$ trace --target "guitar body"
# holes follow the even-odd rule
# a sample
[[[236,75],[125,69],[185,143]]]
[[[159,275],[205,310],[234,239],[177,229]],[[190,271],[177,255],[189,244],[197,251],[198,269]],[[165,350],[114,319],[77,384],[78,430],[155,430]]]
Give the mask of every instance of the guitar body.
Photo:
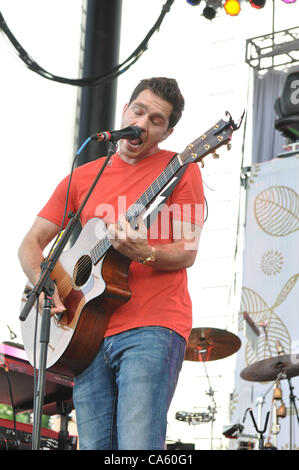
[[[92,261],[90,249],[106,236],[107,228],[101,219],[93,218],[83,228],[76,242],[70,250],[63,252],[50,277],[56,284],[61,300],[67,310],[62,316],[52,316],[50,322],[50,338],[48,347],[46,368],[58,373],[69,376],[75,376],[82,372],[91,362],[99,349],[103,339],[108,322],[113,311],[127,301],[131,295],[128,285],[128,271],[131,260],[122,255],[110,247],[106,253],[95,265]],[[30,363],[34,365],[34,337],[36,318],[38,316],[36,343],[36,366],[39,366],[41,313],[36,314],[36,306],[30,312],[26,320],[21,323],[21,328],[24,347]],[[28,282],[23,292],[21,310],[26,302],[26,295],[32,288],[32,284]]]

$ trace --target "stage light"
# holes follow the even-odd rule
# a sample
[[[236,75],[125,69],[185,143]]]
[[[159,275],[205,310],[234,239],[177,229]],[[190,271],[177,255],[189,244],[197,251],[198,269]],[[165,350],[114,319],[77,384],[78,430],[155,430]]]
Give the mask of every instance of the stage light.
[[[223,7],[223,0],[206,0],[206,5],[202,12],[202,14],[205,18],[210,20],[214,19],[217,13],[217,11],[222,9]]]
[[[231,16],[235,16],[239,14],[241,9],[240,2],[237,0],[227,0],[224,5],[224,8],[227,14]]]
[[[260,9],[264,7],[266,2],[266,0],[249,0],[250,3],[253,8]]]
[[[187,4],[188,3],[193,6],[196,6],[200,4],[201,0],[187,0]]]
[[[216,11],[213,7],[209,6],[206,6],[203,10],[202,14],[205,18],[210,20],[214,19],[216,15]]]

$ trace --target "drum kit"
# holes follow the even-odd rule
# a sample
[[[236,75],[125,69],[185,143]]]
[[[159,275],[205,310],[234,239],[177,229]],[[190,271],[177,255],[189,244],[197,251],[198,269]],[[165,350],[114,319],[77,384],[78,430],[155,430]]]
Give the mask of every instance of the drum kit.
[[[269,411],[267,412],[264,426],[261,430],[262,422],[262,408],[265,402],[265,397],[273,387],[272,432],[274,441],[273,449],[277,449],[277,436],[280,430],[279,418],[286,418],[286,408],[282,398],[282,393],[280,385],[280,380],[285,380],[288,382],[290,403],[289,408],[290,429],[289,430],[289,450],[293,449],[293,427],[292,415],[294,410],[298,425],[299,421],[298,411],[296,403],[296,398],[294,394],[294,388],[291,382],[291,378],[299,375],[299,362],[294,355],[285,355],[278,340],[276,347],[277,347],[278,355],[274,357],[270,357],[266,359],[255,362],[241,371],[240,375],[244,380],[256,382],[273,382],[268,390],[261,396],[257,398],[258,416],[258,423],[255,421],[251,410],[249,409],[252,420],[258,436],[259,444],[259,449],[264,449],[264,434],[266,430],[270,413]],[[278,409],[276,404],[280,399],[282,403]],[[272,445],[268,444],[269,448]]]
[[[298,425],[299,421],[296,399],[293,392],[294,388],[291,383],[291,378],[299,375],[299,360],[294,360],[294,355],[286,355],[282,349],[277,347],[278,356],[258,361],[243,369],[240,374],[241,378],[247,381],[260,382],[274,382],[263,396],[259,397],[257,401],[258,413],[258,422],[256,422],[253,414],[251,408],[247,408],[243,420],[243,424],[248,410],[257,434],[259,450],[269,447],[276,449],[277,437],[279,430],[278,419],[286,417],[286,408],[282,399],[282,394],[280,384],[280,380],[287,380],[290,392],[290,449],[292,449],[292,413],[294,408]],[[211,386],[205,363],[209,361],[213,361],[225,358],[237,352],[241,346],[241,341],[238,336],[226,330],[214,328],[193,328],[191,331],[185,353],[185,360],[199,362],[203,363],[208,381],[209,385],[209,390],[206,394],[210,396],[211,403],[206,412],[200,413],[195,413],[182,411],[178,411],[175,416],[177,420],[186,422],[189,424],[198,424],[211,422],[211,450],[213,439],[213,421],[215,421],[216,410],[216,406],[214,398],[214,391]],[[272,432],[274,439],[274,446],[268,443],[264,446],[264,434],[267,428],[270,412],[267,412],[263,430],[262,427],[262,409],[266,395],[273,389]],[[241,437],[244,425],[229,426],[237,431],[233,435],[229,433],[222,433],[227,437]],[[282,403],[278,409],[276,404],[280,399]]]
[[[213,422],[215,421],[216,409],[216,404],[214,398],[214,391],[211,386],[205,363],[208,361],[213,361],[228,357],[238,351],[241,345],[240,339],[235,335],[225,330],[214,328],[194,328],[191,331],[185,353],[185,360],[199,362],[203,363],[206,375],[209,385],[209,389],[206,393],[210,398],[210,404],[208,407],[206,412],[191,413],[182,411],[176,413],[175,418],[180,421],[188,422],[188,424],[192,424],[211,423],[210,442],[210,448],[212,451],[213,445]]]

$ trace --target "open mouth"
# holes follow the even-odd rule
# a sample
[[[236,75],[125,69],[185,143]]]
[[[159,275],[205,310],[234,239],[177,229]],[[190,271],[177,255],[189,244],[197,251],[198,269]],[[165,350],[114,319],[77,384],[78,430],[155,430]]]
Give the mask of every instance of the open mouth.
[[[141,145],[142,143],[142,139],[140,138],[137,139],[129,140],[129,142],[132,146],[137,147]]]

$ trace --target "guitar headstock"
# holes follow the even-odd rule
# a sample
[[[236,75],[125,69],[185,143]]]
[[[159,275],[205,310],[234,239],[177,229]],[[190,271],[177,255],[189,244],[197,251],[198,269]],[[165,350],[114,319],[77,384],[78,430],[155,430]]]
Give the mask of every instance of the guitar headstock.
[[[219,157],[214,151],[223,145],[227,145],[230,150],[230,142],[233,132],[241,126],[245,111],[236,125],[227,111],[225,115],[229,116],[229,120],[225,121],[222,119],[215,124],[215,125],[186,147],[186,148],[179,156],[183,165],[193,162],[201,162],[203,167],[203,163],[202,161],[205,156],[212,153],[215,158]]]

